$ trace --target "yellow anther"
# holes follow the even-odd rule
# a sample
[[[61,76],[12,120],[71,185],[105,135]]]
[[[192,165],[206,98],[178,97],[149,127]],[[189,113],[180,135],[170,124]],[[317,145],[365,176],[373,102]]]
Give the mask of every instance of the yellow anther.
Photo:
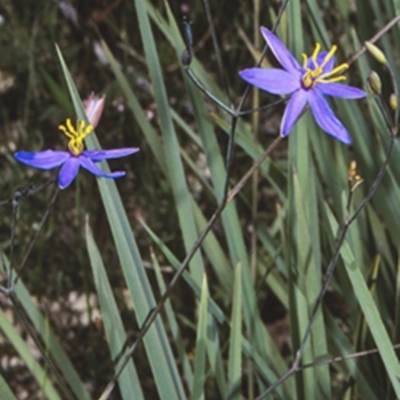
[[[302,53],[303,63],[303,68],[307,69],[307,64],[308,58],[306,54],[304,53]]]
[[[340,73],[349,68],[349,66],[347,63],[343,63],[333,69],[329,72],[323,73],[324,68],[332,58],[335,53],[337,49],[337,45],[333,45],[329,52],[325,56],[321,64],[318,64],[318,56],[321,46],[319,43],[316,43],[315,48],[311,56],[311,59],[314,65],[313,69],[309,68],[308,64],[308,60],[306,55],[302,53],[303,61],[303,66],[306,71],[302,78],[302,82],[305,88],[310,88],[314,87],[318,83],[331,83],[346,80],[344,75],[337,76],[333,76]]]
[[[357,187],[363,182],[363,178],[358,174],[356,170],[357,166],[356,161],[354,161],[354,160],[350,162],[348,170],[348,178],[350,190],[352,192],[354,192]]]
[[[352,160],[349,165],[348,172],[348,180],[351,181],[353,180],[356,175],[356,169],[357,165],[355,160]]]
[[[85,121],[78,121],[76,128],[72,125],[71,119],[67,118],[65,125],[59,125],[59,129],[69,138],[68,147],[70,151],[73,155],[79,155],[83,151],[84,147],[83,140],[86,136],[90,134],[94,127],[90,124],[86,125]]]
[[[320,67],[322,69],[329,61],[333,56],[337,49],[337,46],[335,45],[333,45],[331,49],[325,57],[323,62]]]
[[[318,66],[317,61],[317,57],[320,51],[321,47],[321,45],[317,42],[315,46],[314,53],[313,51],[312,57],[311,57],[315,67],[316,69]]]
[[[342,63],[329,72],[321,75],[321,77],[326,77],[337,74],[349,68],[349,65],[346,63]]]

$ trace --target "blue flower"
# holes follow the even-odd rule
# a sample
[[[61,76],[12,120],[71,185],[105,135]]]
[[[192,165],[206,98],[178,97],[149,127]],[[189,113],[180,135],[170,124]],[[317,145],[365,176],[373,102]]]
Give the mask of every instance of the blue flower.
[[[84,121],[77,122],[76,129],[72,124],[70,119],[67,119],[65,125],[60,125],[59,128],[69,139],[68,146],[68,151],[58,151],[48,150],[36,152],[19,151],[13,155],[17,160],[31,167],[46,170],[52,169],[61,166],[58,177],[58,184],[61,189],[68,187],[75,178],[81,166],[96,176],[108,178],[118,178],[125,175],[125,171],[118,171],[111,173],[105,173],[95,164],[104,160],[127,156],[140,150],[137,148],[128,148],[109,150],[84,150],[83,140],[93,129],[92,124],[86,125]],[[89,120],[92,120],[90,114],[88,114]]]
[[[291,95],[283,115],[280,130],[281,137],[287,136],[307,104],[309,105],[319,127],[340,141],[347,144],[351,143],[350,135],[344,126],[337,118],[331,109],[324,95],[348,99],[357,99],[365,97],[366,93],[360,89],[342,84],[337,82],[345,80],[345,76],[340,74],[350,67],[346,62],[334,68],[335,62],[333,56],[337,49],[335,44],[329,52],[320,52],[321,47],[318,42],[313,53],[308,59],[306,54],[302,54],[304,64],[301,66],[279,39],[270,31],[262,26],[261,31],[273,54],[284,69],[267,68],[251,68],[243,70],[239,73],[242,79],[255,86],[270,93],[280,95]]]

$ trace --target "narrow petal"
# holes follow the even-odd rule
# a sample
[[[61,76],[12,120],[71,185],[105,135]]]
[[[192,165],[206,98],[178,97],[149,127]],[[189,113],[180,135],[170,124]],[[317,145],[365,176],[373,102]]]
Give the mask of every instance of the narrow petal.
[[[261,32],[263,35],[271,50],[276,58],[285,70],[289,72],[294,74],[298,72],[301,68],[297,61],[282,42],[269,30],[265,27],[261,27]]]
[[[20,151],[14,154],[15,159],[31,167],[47,170],[57,167],[64,163],[70,156],[70,153],[65,151],[61,151],[45,150],[47,151],[33,152]]]
[[[93,174],[97,176],[108,178],[117,178],[121,177],[125,175],[125,171],[118,171],[111,173],[106,173],[103,171],[97,166],[96,166],[92,160],[81,155],[79,158],[80,158],[80,163],[82,167],[86,169]]]
[[[308,99],[309,91],[303,90],[299,90],[293,94],[290,99],[285,109],[281,124],[281,136],[287,136],[304,108],[306,104]]]
[[[64,189],[70,185],[71,183],[75,178],[79,170],[80,164],[80,158],[78,157],[73,157],[71,156],[64,164],[60,170],[58,177],[58,184],[60,188],[60,189]]]
[[[139,151],[139,148],[121,148],[123,149],[101,150],[86,150],[81,153],[85,156],[85,157],[90,159],[95,162],[98,162],[107,159],[112,159],[117,158],[124,157],[137,152]]]
[[[300,77],[294,76],[282,69],[264,68],[249,68],[239,72],[240,77],[247,82],[256,87],[273,94],[289,94],[296,90],[300,87]]]
[[[367,95],[363,90],[350,86],[344,84],[336,83],[321,83],[316,86],[314,90],[318,90],[321,94],[340,98],[351,99],[358,99],[363,98]]]
[[[337,118],[330,107],[328,103],[322,95],[320,95],[314,89],[309,97],[309,104],[315,119],[318,125],[326,132],[340,141],[346,144],[350,144],[351,140],[350,136],[348,132],[344,126]]]

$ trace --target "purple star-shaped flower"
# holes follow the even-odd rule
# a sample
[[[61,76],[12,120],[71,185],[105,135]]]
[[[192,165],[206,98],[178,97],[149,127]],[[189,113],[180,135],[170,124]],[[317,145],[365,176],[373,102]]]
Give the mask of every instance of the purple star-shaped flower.
[[[125,175],[125,171],[118,171],[111,173],[104,173],[95,163],[108,159],[124,157],[139,151],[139,148],[128,148],[108,150],[84,150],[83,140],[93,129],[93,125],[86,125],[84,121],[80,121],[75,128],[72,124],[70,119],[67,119],[66,125],[60,125],[59,128],[69,138],[68,147],[69,151],[60,151],[48,150],[35,152],[19,151],[13,155],[19,161],[31,167],[46,170],[52,169],[61,166],[58,177],[58,184],[61,189],[68,187],[76,177],[80,167],[82,167],[97,176],[107,178],[118,178]],[[98,120],[102,111],[104,103],[104,97],[99,100],[93,97],[89,99],[89,103],[86,108],[86,112],[89,120],[92,124],[97,125]]]
[[[303,53],[303,66],[301,66],[279,39],[267,28],[261,26],[261,31],[272,52],[284,69],[267,68],[248,68],[239,73],[242,79],[255,86],[270,93],[280,95],[291,95],[283,116],[280,129],[281,136],[287,136],[306,105],[309,105],[317,123],[323,130],[343,143],[350,144],[352,139],[344,126],[337,118],[323,95],[348,99],[357,99],[365,97],[366,93],[360,89],[342,84],[336,82],[345,80],[345,75],[338,75],[350,66],[345,62],[334,68],[334,60],[333,56],[338,46],[334,45],[329,52],[319,52],[321,47],[317,42],[314,52],[309,58]]]

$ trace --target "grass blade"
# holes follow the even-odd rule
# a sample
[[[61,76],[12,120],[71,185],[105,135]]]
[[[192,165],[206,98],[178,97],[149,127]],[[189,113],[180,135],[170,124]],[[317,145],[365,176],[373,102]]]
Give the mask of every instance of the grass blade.
[[[125,345],[127,339],[120,315],[102,259],[97,246],[94,240],[88,219],[87,218],[85,226],[86,243],[95,284],[103,322],[107,340],[113,361],[115,362]],[[135,393],[135,399],[139,400],[144,398],[139,378],[132,360],[130,360],[118,380],[119,386],[123,399],[128,400],[132,398],[132,394]]]
[[[2,376],[1,374],[0,377],[0,398],[3,400],[17,400],[17,399],[12,392],[7,383]]]
[[[207,316],[208,312],[207,307],[209,293],[208,292],[206,275],[204,275],[203,281],[202,292],[199,311],[199,318],[196,341],[196,352],[194,362],[194,373],[192,395],[192,400],[198,400],[202,399],[204,395],[205,373],[206,351],[207,323],[208,318]]]
[[[15,292],[19,302],[29,317],[38,334],[46,344],[50,355],[62,373],[69,386],[77,398],[81,400],[90,400],[90,396],[84,384],[77,373],[69,358],[59,343],[54,333],[49,327],[42,314],[34,302],[21,278],[15,288]],[[2,259],[7,262],[4,255],[3,255]]]
[[[400,383],[397,378],[400,376],[400,365],[397,357],[394,351],[389,337],[378,310],[356,261],[348,242],[344,241],[341,249],[340,254],[345,265],[347,275],[352,285],[356,297],[375,342],[389,378],[397,398],[400,398]],[[328,215],[332,234],[336,235],[338,228],[338,224],[330,210],[327,206],[326,211]]]
[[[42,368],[40,364],[36,361],[27,345],[21,337],[17,330],[8,320],[5,314],[0,309],[0,330],[2,331],[26,365],[34,377],[45,396],[53,400],[61,400],[60,396],[57,392],[50,380],[47,370]]]
[[[241,336],[242,326],[242,284],[241,279],[242,275],[240,262],[236,267],[233,294],[233,302],[231,320],[231,328],[229,352],[228,377],[228,382],[229,386],[228,391],[228,400],[240,400],[241,396],[242,366]]]
[[[162,132],[168,170],[168,175],[175,199],[176,206],[184,243],[186,251],[189,252],[197,238],[197,232],[192,211],[190,198],[179,150],[179,145],[169,109],[169,105],[157,51],[146,8],[145,1],[141,0],[134,1],[138,18],[140,31],[147,60],[160,120],[160,127]],[[201,281],[204,269],[201,255],[198,251],[192,259],[189,265],[190,270],[196,280],[200,283]]]

